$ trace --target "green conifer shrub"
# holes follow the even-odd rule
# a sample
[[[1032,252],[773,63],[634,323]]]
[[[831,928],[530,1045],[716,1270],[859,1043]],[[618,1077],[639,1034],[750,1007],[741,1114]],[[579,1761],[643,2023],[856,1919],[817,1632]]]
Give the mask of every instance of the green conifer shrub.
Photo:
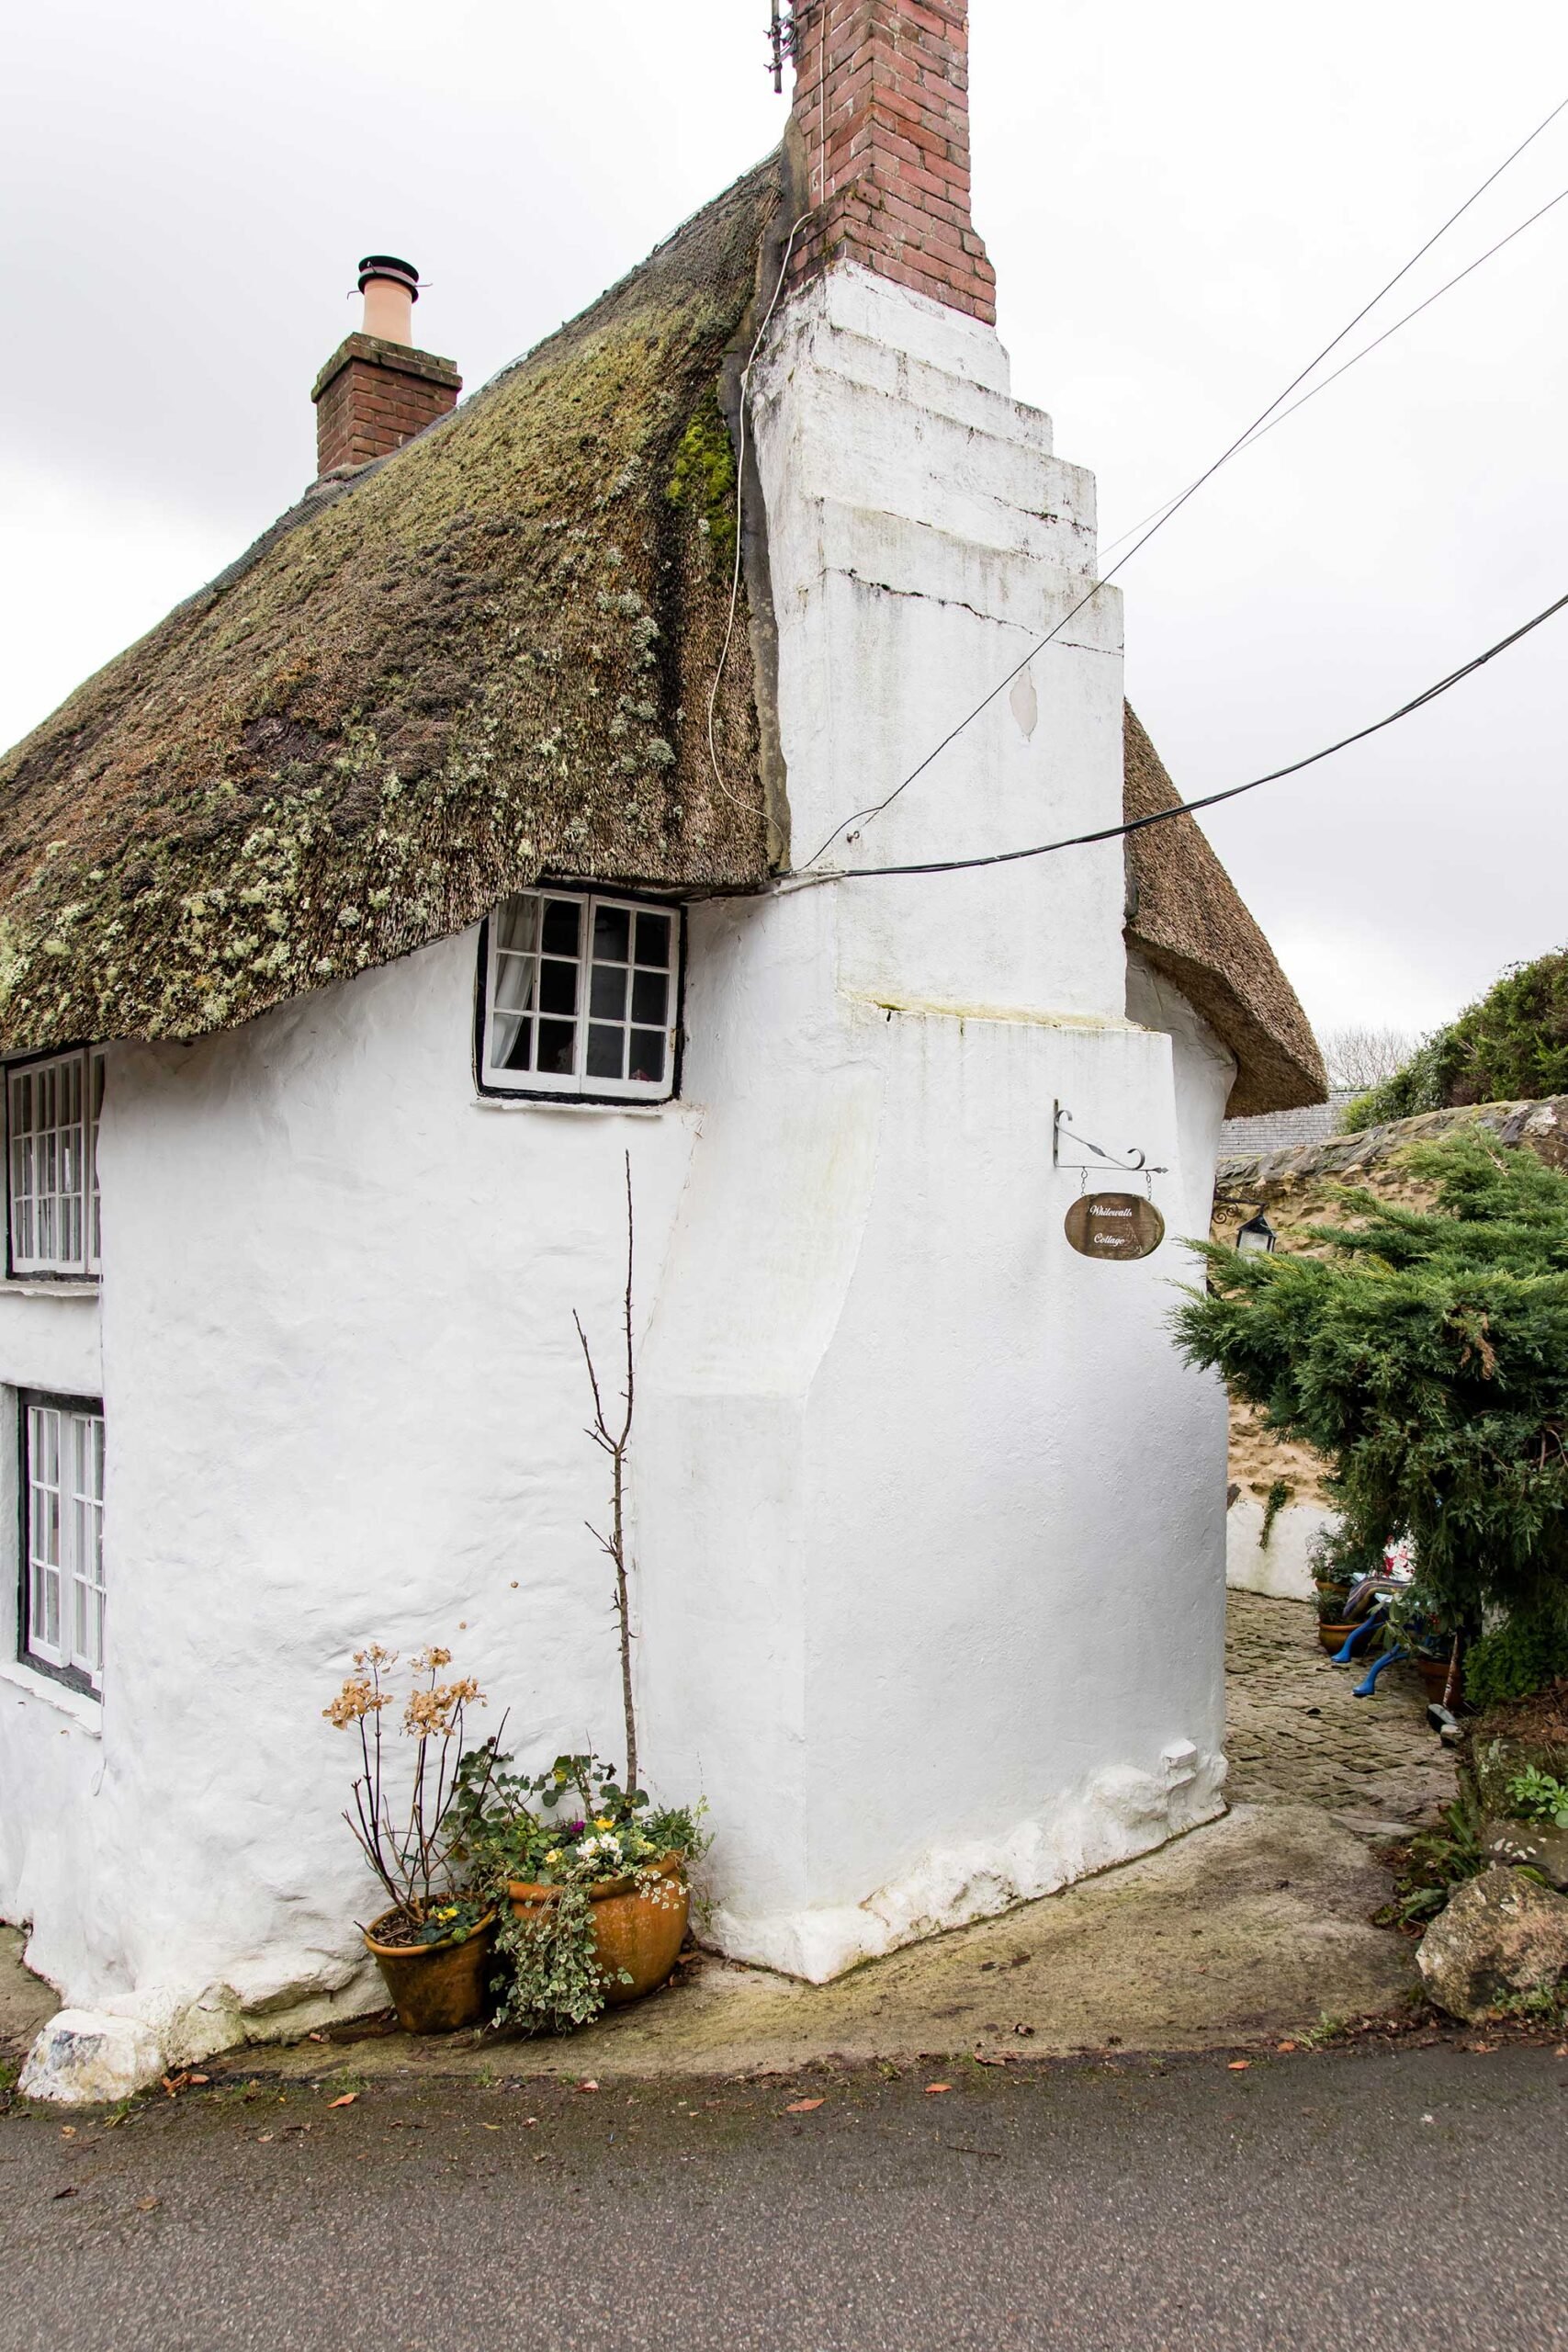
[[[1395,1207],[1363,1191],[1340,1195],[1358,1227],[1312,1229],[1328,1255],[1245,1256],[1224,1244],[1197,1243],[1213,1288],[1189,1291],[1173,1321],[1179,1345],[1189,1362],[1219,1370],[1233,1395],[1261,1409],[1270,1429],[1311,1446],[1330,1464],[1329,1489],[1353,1547],[1373,1552],[1402,1532],[1411,1536],[1420,1584],[1447,1624],[1478,1635],[1468,1655],[1466,1695],[1483,1706],[1539,1688],[1568,1668],[1568,1182],[1527,1153],[1468,1132],[1406,1154],[1402,1164],[1438,1187],[1431,1211]]]
[[[1403,1069],[1350,1103],[1343,1116],[1347,1131],[1436,1109],[1504,1100],[1537,1100],[1568,1091],[1568,951],[1559,951],[1508,968],[1480,1001],[1424,1042]]]

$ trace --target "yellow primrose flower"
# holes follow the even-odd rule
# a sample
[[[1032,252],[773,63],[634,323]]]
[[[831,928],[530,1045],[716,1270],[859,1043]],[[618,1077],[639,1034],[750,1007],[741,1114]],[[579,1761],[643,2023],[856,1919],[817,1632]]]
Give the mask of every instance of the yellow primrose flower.
[[[599,1816],[594,1819],[593,1826],[597,1829],[602,1831],[610,1829],[613,1825],[611,1816]]]
[[[558,1849],[548,1851],[545,1858],[547,1864],[553,1865],[560,1860],[560,1852]]]

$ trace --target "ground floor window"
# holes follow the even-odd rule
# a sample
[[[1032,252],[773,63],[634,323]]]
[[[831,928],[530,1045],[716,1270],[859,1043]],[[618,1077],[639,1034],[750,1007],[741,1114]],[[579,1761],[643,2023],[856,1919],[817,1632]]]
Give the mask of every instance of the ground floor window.
[[[486,1091],[605,1100],[662,1100],[674,1092],[681,935],[680,910],[627,900],[546,890],[523,893],[504,901],[487,923],[481,968],[480,1079]]]
[[[104,1647],[105,1592],[103,1539],[105,1430],[102,1407],[93,1400],[23,1392],[20,1399],[22,1539],[21,1654],[25,1659],[92,1692],[101,1690]]]

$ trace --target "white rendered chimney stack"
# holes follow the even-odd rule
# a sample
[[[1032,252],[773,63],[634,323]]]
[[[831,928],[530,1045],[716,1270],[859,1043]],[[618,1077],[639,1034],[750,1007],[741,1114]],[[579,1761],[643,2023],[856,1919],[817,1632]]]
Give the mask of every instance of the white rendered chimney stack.
[[[358,287],[364,297],[363,334],[379,340],[412,347],[414,343],[412,322],[413,302],[418,299],[418,272],[412,266],[391,255],[375,254],[364,257],[359,264]]]

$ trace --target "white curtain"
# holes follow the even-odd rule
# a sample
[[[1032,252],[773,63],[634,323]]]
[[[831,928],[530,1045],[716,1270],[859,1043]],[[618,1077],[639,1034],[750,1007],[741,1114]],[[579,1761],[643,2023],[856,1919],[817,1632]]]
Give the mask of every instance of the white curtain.
[[[491,1060],[492,1068],[505,1069],[525,1021],[536,1002],[537,957],[543,902],[536,895],[527,894],[506,900],[496,913],[496,977],[491,1024]]]

